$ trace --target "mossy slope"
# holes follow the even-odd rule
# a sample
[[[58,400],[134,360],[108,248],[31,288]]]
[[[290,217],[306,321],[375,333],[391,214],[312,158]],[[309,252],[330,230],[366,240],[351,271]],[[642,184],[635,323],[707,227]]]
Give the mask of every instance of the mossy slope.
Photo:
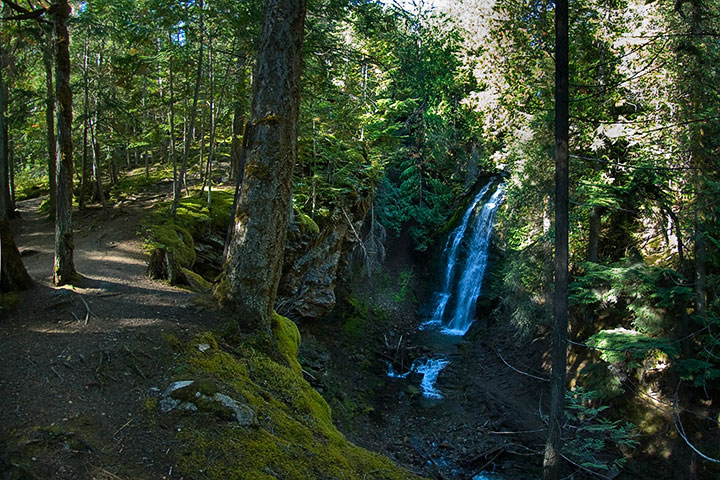
[[[284,364],[276,362],[257,345],[265,343],[251,339],[234,340],[235,347],[230,347],[210,333],[198,337],[188,346],[181,348],[177,379],[200,378],[214,382],[227,394],[251,407],[257,415],[259,425],[243,427],[202,415],[181,416],[178,437],[182,444],[177,466],[188,479],[281,479],[285,480],[316,479],[414,479],[420,478],[398,467],[388,459],[351,444],[332,424],[330,408],[324,400],[303,378],[296,356],[300,338],[297,328],[287,319],[276,315],[273,330],[278,351],[272,354]],[[202,351],[196,346],[204,343]]]

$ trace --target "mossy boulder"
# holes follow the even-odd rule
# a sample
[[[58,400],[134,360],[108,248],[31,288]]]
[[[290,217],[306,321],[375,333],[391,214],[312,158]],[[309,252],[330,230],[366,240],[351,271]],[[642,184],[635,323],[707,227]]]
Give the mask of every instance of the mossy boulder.
[[[168,279],[172,285],[187,283],[183,270],[191,268],[196,258],[192,234],[186,229],[172,222],[167,222],[163,224],[154,226],[146,240],[144,246],[145,251],[151,255],[148,264],[148,273],[151,278],[158,279]]]
[[[208,208],[205,199],[194,195],[181,199],[174,218],[168,215],[170,204],[167,202],[157,205],[144,221],[142,229],[145,238],[144,249],[150,257],[148,264],[148,273],[151,278],[160,279],[168,279],[172,285],[184,284],[204,293],[211,289],[210,283],[194,272],[193,267],[198,259],[196,240],[209,235],[224,237],[232,203],[233,192],[218,190],[214,192],[212,205]]]
[[[250,340],[236,337],[219,342],[213,334],[204,334],[180,348],[177,371],[184,377],[199,382],[193,387],[186,385],[178,389],[176,395],[197,398],[197,393],[208,396],[221,394],[234,399],[240,399],[256,414],[257,424],[244,426],[234,422],[209,422],[200,415],[182,415],[175,417],[178,423],[177,434],[182,447],[177,459],[178,473],[188,478],[213,480],[252,479],[278,479],[293,480],[341,478],[348,479],[420,479],[397,466],[388,459],[353,445],[334,427],[329,405],[303,378],[296,356],[300,341],[297,327],[288,319],[275,314],[273,319],[274,351],[261,351]],[[279,351],[282,361],[274,360]]]

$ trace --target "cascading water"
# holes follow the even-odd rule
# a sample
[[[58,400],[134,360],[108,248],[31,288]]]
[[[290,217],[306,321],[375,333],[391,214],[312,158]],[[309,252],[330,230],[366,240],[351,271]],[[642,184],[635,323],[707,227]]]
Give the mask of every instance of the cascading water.
[[[459,225],[449,236],[442,253],[442,257],[445,267],[440,290],[434,294],[432,302],[432,316],[419,328],[439,327],[439,332],[446,335],[461,336],[467,332],[474,320],[475,304],[481,292],[482,283],[487,264],[489,248],[495,214],[502,200],[503,188],[502,184],[498,185],[496,190],[485,203],[482,203],[490,189],[496,183],[492,180],[477,194],[464,214]],[[445,356],[438,356],[434,358],[423,357],[414,361],[409,371],[404,373],[396,373],[389,364],[388,375],[395,378],[406,378],[412,371],[422,375],[421,387],[425,398],[439,399],[443,396],[434,386],[439,374],[451,361]]]
[[[483,279],[487,265],[488,253],[495,214],[501,202],[503,191],[503,184],[499,185],[488,201],[480,206],[482,201],[493,182],[489,182],[476,196],[464,215],[461,224],[452,232],[447,241],[442,256],[445,262],[445,272],[441,289],[434,295],[434,306],[432,316],[423,326],[440,325],[442,333],[462,336],[468,331],[474,319],[475,304],[481,292]]]

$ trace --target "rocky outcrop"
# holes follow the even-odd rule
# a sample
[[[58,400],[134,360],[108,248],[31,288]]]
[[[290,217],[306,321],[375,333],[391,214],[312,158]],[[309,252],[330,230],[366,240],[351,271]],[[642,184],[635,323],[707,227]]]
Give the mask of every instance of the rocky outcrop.
[[[348,226],[343,223],[330,225],[321,232],[308,223],[313,221],[308,218],[297,215],[288,234],[282,275],[275,307],[278,312],[296,320],[303,318],[319,318],[330,312],[335,305],[335,285],[338,267],[342,257],[344,244],[348,231]]]
[[[240,402],[227,395],[217,391],[217,386],[210,381],[184,380],[171,383],[164,391],[158,405],[159,412],[166,414],[172,412],[194,413],[199,412],[210,413],[222,420],[235,421],[242,426],[248,426],[257,425],[257,418],[255,412],[244,402]]]

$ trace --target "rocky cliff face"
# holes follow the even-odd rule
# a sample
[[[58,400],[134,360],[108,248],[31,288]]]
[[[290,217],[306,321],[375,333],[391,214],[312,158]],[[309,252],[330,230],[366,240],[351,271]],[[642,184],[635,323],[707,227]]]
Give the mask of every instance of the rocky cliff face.
[[[295,221],[288,234],[283,271],[275,307],[277,311],[295,320],[303,318],[320,318],[332,310],[336,303],[335,288],[338,266],[341,260],[348,229],[346,224],[331,225],[321,232],[317,229],[309,228],[303,223]]]
[[[331,312],[336,303],[336,283],[339,271],[345,271],[341,267],[349,263],[349,254],[358,242],[366,216],[372,204],[372,196],[363,197],[357,196],[351,208],[347,210],[339,209],[320,227],[306,215],[299,213],[293,214],[293,220],[290,224],[284,255],[283,272],[280,283],[275,307],[276,311],[296,321],[303,319],[319,319]]]

